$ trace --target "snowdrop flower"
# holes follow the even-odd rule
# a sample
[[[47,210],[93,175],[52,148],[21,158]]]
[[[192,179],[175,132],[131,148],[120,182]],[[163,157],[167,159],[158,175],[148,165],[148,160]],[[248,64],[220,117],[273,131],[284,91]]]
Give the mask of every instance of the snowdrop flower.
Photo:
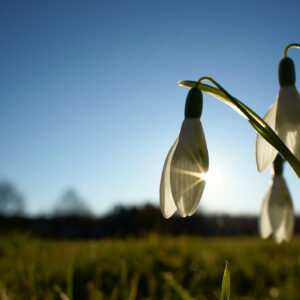
[[[271,182],[271,186],[265,197],[263,201],[261,212],[259,220],[259,228],[260,234],[262,238],[267,238],[272,234],[274,239],[277,243],[281,243],[283,241],[289,241],[292,235],[294,226],[294,219],[293,206],[290,194],[287,186],[285,180],[282,175],[282,165],[283,161],[281,157],[278,155],[274,163],[274,172],[273,181]]]
[[[191,216],[196,210],[203,193],[205,185],[203,174],[208,171],[209,163],[208,153],[203,128],[200,119],[202,111],[202,93],[197,87],[191,88],[187,96],[185,108],[185,118],[182,124],[179,135],[169,152],[165,161],[162,173],[160,187],[160,204],[162,213],[165,218],[171,217],[177,209],[182,217]]]
[[[287,57],[281,60],[279,67],[279,77],[280,89],[276,100],[265,115],[264,120],[277,134],[295,156],[300,160],[300,96],[295,86],[295,71],[293,61]],[[278,152],[275,148],[268,143],[259,133],[256,140],[256,161],[259,172],[263,172],[274,160]]]

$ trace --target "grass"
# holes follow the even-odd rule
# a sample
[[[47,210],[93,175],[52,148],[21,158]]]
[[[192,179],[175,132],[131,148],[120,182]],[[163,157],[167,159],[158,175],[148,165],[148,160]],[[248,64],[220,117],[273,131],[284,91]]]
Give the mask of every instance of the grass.
[[[271,240],[264,241],[254,237],[214,238],[207,238],[184,236],[174,237],[151,234],[142,238],[110,239],[87,241],[62,241],[42,239],[21,233],[1,236],[0,253],[0,299],[67,299],[71,300],[84,299],[114,299],[118,300],[153,299],[169,300],[184,299],[220,299],[222,279],[226,260],[230,262],[231,274],[231,299],[281,299],[290,300],[300,299],[300,237],[296,237],[288,244],[277,245]]]

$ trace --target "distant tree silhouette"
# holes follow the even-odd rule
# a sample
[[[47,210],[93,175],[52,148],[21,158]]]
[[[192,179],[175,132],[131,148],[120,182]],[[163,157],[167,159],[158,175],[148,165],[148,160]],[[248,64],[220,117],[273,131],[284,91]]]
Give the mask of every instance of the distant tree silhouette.
[[[74,189],[70,188],[64,192],[54,210],[54,214],[58,216],[89,216],[91,215],[91,211],[87,204],[85,202],[77,193]]]
[[[23,197],[16,188],[13,184],[7,181],[4,181],[0,182],[0,214],[3,215],[10,215],[8,216],[16,215],[20,215],[24,214],[24,199]]]

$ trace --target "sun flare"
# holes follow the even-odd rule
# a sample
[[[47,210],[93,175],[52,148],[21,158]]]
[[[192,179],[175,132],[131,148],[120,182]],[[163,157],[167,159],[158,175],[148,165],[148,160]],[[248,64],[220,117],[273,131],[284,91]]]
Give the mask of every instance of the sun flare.
[[[205,180],[207,184],[210,184],[219,185],[223,183],[225,179],[221,169],[220,166],[216,165],[215,165],[211,167],[210,168],[208,172],[204,174],[200,174],[201,177]]]
[[[175,169],[174,167],[173,171],[183,174],[187,175],[192,176],[198,179],[197,181],[205,180],[207,184],[211,184],[218,185],[222,184],[225,180],[225,178],[222,172],[222,169],[217,165],[212,166],[207,173],[194,172],[181,169]]]

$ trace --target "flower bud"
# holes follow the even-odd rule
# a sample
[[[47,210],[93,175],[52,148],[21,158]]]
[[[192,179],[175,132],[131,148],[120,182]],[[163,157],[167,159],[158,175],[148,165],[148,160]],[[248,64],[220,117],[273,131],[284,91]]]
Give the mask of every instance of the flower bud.
[[[203,102],[203,98],[202,93],[197,87],[192,87],[194,88],[191,88],[188,94],[186,99],[185,110],[185,118],[200,118],[202,113]]]
[[[285,58],[284,58],[280,61],[278,74],[279,76],[279,82],[281,87],[283,86],[287,86],[294,85],[295,83],[296,78],[294,65],[293,60],[287,57]]]

